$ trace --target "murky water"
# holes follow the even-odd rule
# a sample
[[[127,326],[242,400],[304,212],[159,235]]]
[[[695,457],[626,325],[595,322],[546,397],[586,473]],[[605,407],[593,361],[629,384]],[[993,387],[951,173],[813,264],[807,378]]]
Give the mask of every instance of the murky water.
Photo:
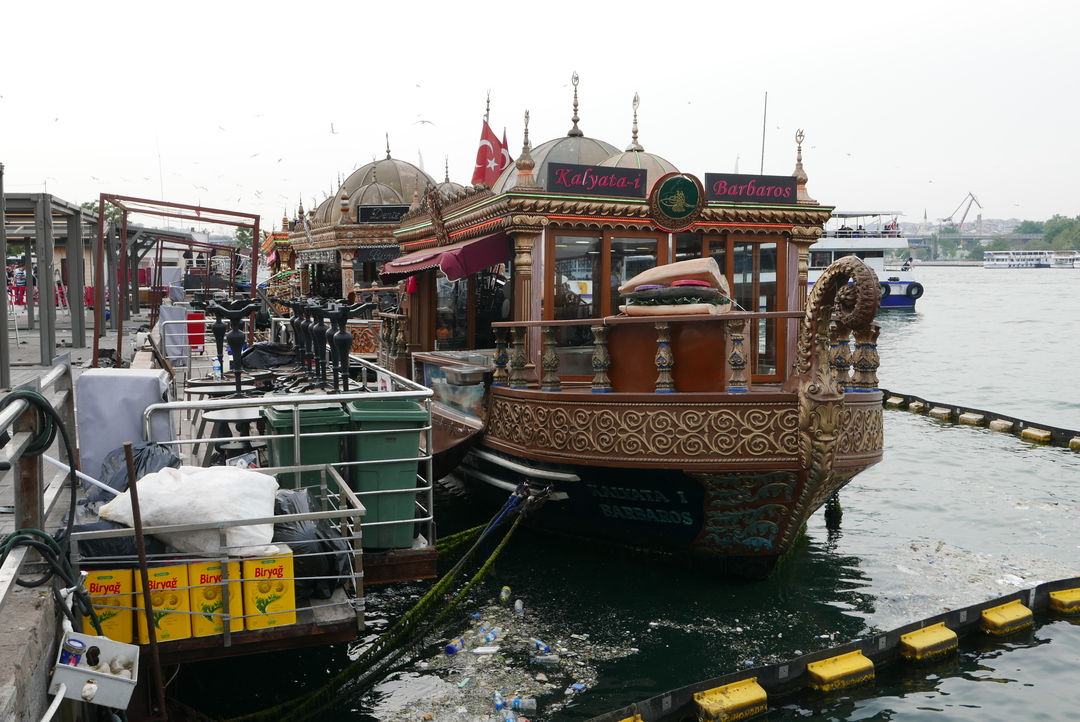
[[[461,612],[454,634],[506,584],[525,602],[529,622],[551,643],[576,649],[572,635],[589,635],[589,642],[623,650],[626,656],[567,667],[530,719],[584,719],[679,686],[754,665],[784,660],[1036,583],[1080,574],[1080,453],[1034,445],[988,430],[957,427],[903,412],[885,414],[886,460],[856,478],[840,495],[845,513],[840,531],[829,531],[820,512],[808,525],[806,543],[768,581],[750,583],[722,582],[677,569],[604,554],[523,530],[511,542],[481,594]],[[1008,414],[1032,421],[1080,430],[1080,389],[1075,370],[1080,351],[1080,271],[925,268],[919,274],[927,290],[916,311],[883,313],[881,385],[891,390]],[[964,653],[958,675],[929,678],[826,704],[792,701],[775,719],[909,719],[932,711],[942,720],[1068,719],[1080,698],[1070,674],[1080,656],[1080,628],[1060,622],[1040,628],[1035,638],[1048,640],[1056,655],[1044,654],[1045,643],[1005,652]],[[256,710],[314,687],[348,663],[347,648],[330,647],[288,655],[263,655],[257,662],[195,665],[180,678],[182,698],[202,711],[223,716]],[[456,685],[439,681],[433,671],[414,665],[366,696],[348,701],[324,719],[420,718],[428,708],[407,707],[420,691],[448,699]],[[373,634],[404,611],[426,585],[418,584],[368,600]],[[438,510],[442,535],[476,523],[475,512],[446,496]],[[584,690],[567,692],[570,672],[589,682]],[[533,676],[525,654],[507,658]],[[442,718],[473,719],[459,714],[445,717],[437,699],[431,710]]]

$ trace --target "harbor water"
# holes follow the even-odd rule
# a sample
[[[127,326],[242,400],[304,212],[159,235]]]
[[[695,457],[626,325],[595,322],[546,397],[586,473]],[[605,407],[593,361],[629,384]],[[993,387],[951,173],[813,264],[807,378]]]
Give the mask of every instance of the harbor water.
[[[722,581],[656,562],[613,556],[524,529],[518,531],[481,589],[441,637],[431,639],[416,661],[370,692],[347,700],[320,719],[478,719],[461,699],[491,693],[511,671],[531,680],[543,673],[548,683],[531,720],[582,720],[686,684],[758,665],[785,660],[1041,582],[1080,574],[1080,453],[1032,444],[986,429],[957,426],[901,411],[885,411],[885,460],[859,476],[839,494],[844,514],[840,529],[829,529],[820,511],[808,524],[805,541],[767,581]],[[1002,413],[1036,423],[1080,430],[1080,387],[1074,375],[1080,351],[1080,271],[933,267],[917,269],[926,291],[916,310],[881,313],[881,386],[891,391]],[[821,701],[781,700],[769,719],[915,719],[931,711],[941,720],[1070,718],[1080,699],[1071,671],[1080,657],[1080,628],[1060,621],[1037,630],[1031,642],[1012,650],[963,651],[957,673],[898,684],[888,690]],[[224,718],[259,710],[315,688],[349,663],[350,648],[345,645],[260,657],[251,663],[230,661],[186,666],[175,682],[180,699],[207,715]],[[520,650],[484,667],[463,671],[437,665],[447,640],[465,633],[494,605],[503,585],[522,601],[531,632],[566,652],[558,669],[539,668]],[[369,635],[385,629],[430,587],[417,583],[374,592],[368,601]],[[436,500],[440,534],[445,535],[487,520],[463,501],[444,494]]]

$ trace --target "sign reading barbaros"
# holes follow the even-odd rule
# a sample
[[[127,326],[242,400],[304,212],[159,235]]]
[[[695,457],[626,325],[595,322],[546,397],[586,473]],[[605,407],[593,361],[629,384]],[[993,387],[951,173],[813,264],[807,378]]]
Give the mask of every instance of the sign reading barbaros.
[[[777,176],[706,173],[705,179],[706,200],[761,204],[797,204],[797,179],[793,176]]]
[[[646,170],[640,169],[551,163],[548,168],[547,191],[551,193],[557,192],[590,195],[614,196],[636,198],[645,198],[647,189]]]

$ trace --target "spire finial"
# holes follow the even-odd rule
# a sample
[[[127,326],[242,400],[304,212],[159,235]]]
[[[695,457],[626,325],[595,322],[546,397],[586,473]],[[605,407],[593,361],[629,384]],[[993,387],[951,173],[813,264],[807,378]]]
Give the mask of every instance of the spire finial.
[[[445,176],[444,183],[449,183],[450,182],[448,170],[448,155],[444,156],[445,162]]]
[[[485,123],[489,122],[490,110],[490,89],[489,87],[487,94],[486,109],[484,119]]]
[[[391,155],[388,136],[388,131],[386,134],[386,146],[387,144],[386,150],[387,156],[386,154],[386,159],[391,159]]]
[[[573,107],[574,111],[572,116],[573,126],[568,133],[568,136],[573,137],[580,137],[584,135],[582,131],[578,127],[578,123],[580,119],[578,116],[578,99],[577,88],[579,81],[579,77],[576,71],[574,71],[572,77],[572,83],[574,87],[574,94]]]
[[[801,145],[805,137],[804,133],[802,129],[798,129],[795,135],[795,139],[797,143],[797,161],[795,170],[792,175],[797,179],[797,202],[801,204],[817,204],[817,201],[810,197],[806,188],[808,177],[803,168],[802,160]]]
[[[301,194],[299,202],[298,210],[301,217],[304,215],[303,203],[302,198],[302,194]]]
[[[633,107],[632,144],[626,148],[626,152],[643,152],[644,150],[638,141],[638,135],[637,112],[640,102],[638,93],[635,93],[632,105]]]
[[[534,191],[539,190],[532,171],[535,165],[535,163],[531,156],[531,146],[528,133],[529,111],[526,109],[524,117],[524,135],[523,148],[519,157],[515,162],[515,167],[517,171],[517,177],[513,190],[518,190],[525,189]]]

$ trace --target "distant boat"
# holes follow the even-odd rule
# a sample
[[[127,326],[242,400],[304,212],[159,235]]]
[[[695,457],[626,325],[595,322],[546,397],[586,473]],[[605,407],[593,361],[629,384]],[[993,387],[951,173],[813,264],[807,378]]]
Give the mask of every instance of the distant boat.
[[[916,280],[911,268],[911,261],[886,264],[886,253],[898,258],[902,251],[910,250],[908,239],[904,237],[896,222],[885,223],[884,218],[902,215],[895,212],[833,212],[832,217],[840,223],[840,227],[828,229],[809,250],[808,284],[813,284],[830,264],[840,258],[853,255],[861,259],[876,272],[880,283],[882,308],[914,308],[917,300],[924,294],[924,286]],[[853,219],[854,229],[845,219]]]
[[[1050,268],[1053,251],[1043,250],[1010,250],[1008,251],[988,251],[984,253],[984,268]]]
[[[1062,269],[1080,269],[1080,251],[1072,250],[1068,251],[1059,251],[1053,252],[1051,259],[1051,268]]]

